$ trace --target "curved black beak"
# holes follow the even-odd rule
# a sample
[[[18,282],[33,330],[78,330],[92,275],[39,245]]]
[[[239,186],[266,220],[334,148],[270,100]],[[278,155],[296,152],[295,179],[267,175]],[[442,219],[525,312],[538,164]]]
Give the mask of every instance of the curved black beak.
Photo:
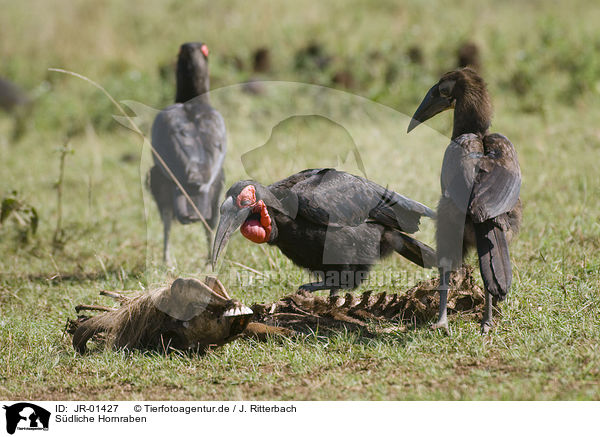
[[[238,208],[234,202],[232,197],[228,197],[221,206],[220,211],[220,218],[213,243],[212,254],[212,265],[213,271],[221,251],[223,250],[231,236],[244,222],[251,212],[251,208]]]
[[[429,119],[437,114],[453,107],[454,101],[446,97],[441,96],[439,92],[438,84],[435,84],[428,92],[414,114],[408,126],[407,133],[411,132],[416,127],[423,122]]]

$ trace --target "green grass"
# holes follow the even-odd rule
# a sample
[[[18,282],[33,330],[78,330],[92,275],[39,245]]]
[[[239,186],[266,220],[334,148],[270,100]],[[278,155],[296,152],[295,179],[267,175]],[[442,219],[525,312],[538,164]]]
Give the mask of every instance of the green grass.
[[[0,398],[13,399],[174,399],[549,400],[599,400],[600,338],[600,129],[597,123],[600,114],[599,9],[594,2],[458,2],[451,7],[444,2],[381,2],[375,8],[367,2],[217,2],[151,1],[141,8],[110,0],[99,2],[37,1],[25,9],[17,2],[0,2],[0,75],[12,79],[38,96],[26,133],[17,143],[11,139],[12,119],[0,114],[0,198],[15,190],[40,213],[37,235],[24,245],[12,221],[0,226]],[[118,100],[135,100],[156,108],[169,104],[173,94],[173,75],[168,73],[181,41],[202,40],[210,46],[213,104],[224,114],[228,129],[227,183],[247,177],[239,156],[266,143],[275,124],[291,114],[322,113],[343,126],[357,145],[369,178],[434,207],[439,193],[439,171],[451,124],[451,114],[444,114],[406,136],[407,119],[439,74],[454,67],[456,46],[470,38],[481,46],[484,71],[495,106],[494,130],[506,134],[517,147],[523,174],[524,218],[520,237],[513,243],[514,285],[493,333],[481,338],[477,324],[465,317],[452,320],[453,336],[445,337],[424,328],[367,339],[350,334],[266,342],[238,341],[202,356],[114,351],[77,356],[62,328],[78,303],[103,302],[97,294],[100,289],[141,289],[164,283],[181,274],[203,275],[206,246],[201,226],[174,226],[171,245],[178,265],[170,270],[160,265],[161,227],[156,209],[143,183],[149,163],[148,150],[141,150],[141,140],[111,119],[118,112],[100,92],[79,79],[46,71],[50,67],[66,68],[89,76],[107,88]],[[224,257],[281,278],[263,281],[224,260],[218,271],[231,295],[247,303],[270,301],[291,292],[307,276],[274,248],[252,245],[236,234]],[[252,170],[266,180],[328,160],[326,138],[339,138],[320,125],[298,131],[305,154],[283,151]],[[356,78],[355,94],[288,83],[270,83],[267,94],[257,97],[242,93],[236,85],[252,76],[248,68],[253,49],[269,46],[274,70],[263,78],[330,86],[334,71],[349,68]],[[376,280],[360,289],[398,292],[434,272],[422,272],[394,256],[376,267],[373,278],[400,271],[393,281]],[[294,70],[294,51],[317,39],[335,58],[326,72]],[[60,148],[67,136],[75,153],[67,156],[63,198],[64,246],[58,249],[51,246],[57,211],[55,182],[58,178]],[[412,64],[405,52],[415,44],[423,50],[424,64]],[[434,225],[427,222],[418,237],[432,244]],[[247,64],[243,72],[233,68],[233,55]],[[356,173],[356,163],[350,159],[341,166]],[[397,75],[385,81],[390,67]]]

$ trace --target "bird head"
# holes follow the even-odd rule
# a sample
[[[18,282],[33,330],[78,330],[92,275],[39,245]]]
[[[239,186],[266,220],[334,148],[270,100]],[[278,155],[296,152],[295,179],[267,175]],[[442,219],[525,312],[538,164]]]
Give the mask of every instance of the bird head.
[[[221,252],[226,245],[232,234],[239,228],[244,237],[258,244],[272,241],[276,235],[276,225],[269,211],[271,207],[279,209],[280,202],[265,186],[253,181],[238,181],[227,191],[225,200],[220,207],[220,218],[213,244],[212,257],[213,268]]]
[[[455,108],[461,108],[469,111],[473,109],[476,113],[485,110],[487,116],[491,117],[491,106],[488,100],[486,87],[484,82],[477,72],[467,66],[466,68],[455,70],[444,74],[436,84],[429,90],[414,114],[408,126],[407,132],[411,131],[420,124],[438,114],[448,109]]]
[[[208,60],[209,50],[206,44],[199,42],[191,42],[182,44],[179,51],[177,65],[177,76],[178,96],[176,100],[182,103],[198,95],[208,92],[209,88],[209,77]]]

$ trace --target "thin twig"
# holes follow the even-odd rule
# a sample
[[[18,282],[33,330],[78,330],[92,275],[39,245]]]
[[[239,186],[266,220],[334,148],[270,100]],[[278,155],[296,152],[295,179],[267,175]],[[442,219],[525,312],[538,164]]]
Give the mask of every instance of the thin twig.
[[[107,269],[103,261],[99,255],[97,254],[96,253],[96,258],[99,262],[103,271],[104,274],[107,279],[109,276],[108,270]]]
[[[225,259],[225,261],[235,265],[243,268],[247,270],[262,276],[264,277],[268,277],[269,276],[262,272],[261,272],[243,264],[227,259]]]
[[[56,270],[56,275],[52,276],[49,280],[53,280],[57,278],[60,280],[58,281],[62,281],[62,276],[60,272],[60,270],[52,254],[53,253],[49,253],[49,256],[52,262],[52,263]]]
[[[13,210],[11,214],[12,214],[12,218],[13,216],[21,226],[27,226],[27,222],[22,218],[18,211]]]
[[[99,305],[86,305],[80,304],[82,305],[77,305],[75,308],[76,312],[81,312],[79,311],[85,310],[100,311],[111,312],[115,310],[115,308],[108,307]]]
[[[57,218],[55,231],[53,237],[53,245],[55,248],[61,245],[62,233],[62,200],[64,176],[66,156],[70,151],[68,143],[68,139],[59,150],[60,154],[59,175],[56,183],[57,201]]]
[[[589,302],[573,314],[573,317],[578,315],[579,314],[584,310],[588,308],[588,307],[594,303],[593,301],[589,301]]]
[[[130,298],[126,296],[125,296],[121,293],[132,293],[132,291],[117,291],[101,290],[99,293],[100,295],[107,296],[113,299],[118,300],[130,300]]]

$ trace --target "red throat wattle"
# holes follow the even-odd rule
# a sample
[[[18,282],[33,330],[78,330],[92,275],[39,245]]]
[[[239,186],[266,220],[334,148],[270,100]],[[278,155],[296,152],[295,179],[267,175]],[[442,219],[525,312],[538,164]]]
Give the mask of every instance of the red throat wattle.
[[[240,231],[244,237],[255,243],[264,243],[268,241],[272,230],[271,219],[268,213],[266,205],[262,200],[256,201],[255,187],[251,185],[249,185],[242,190],[237,199],[238,207],[243,208],[252,208],[250,215],[242,225]]]

